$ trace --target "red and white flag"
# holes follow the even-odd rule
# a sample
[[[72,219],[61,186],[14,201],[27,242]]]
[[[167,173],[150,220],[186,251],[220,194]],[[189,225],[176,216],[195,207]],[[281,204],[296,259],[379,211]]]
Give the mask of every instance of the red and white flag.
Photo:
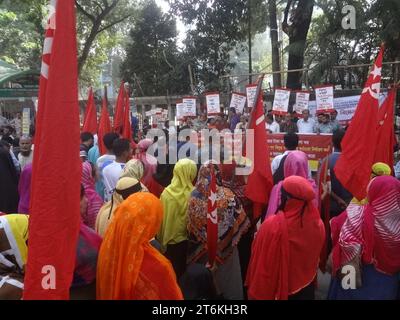
[[[208,206],[207,221],[207,236],[208,258],[208,262],[211,267],[213,266],[216,258],[218,238],[218,225],[217,204],[216,199],[217,201],[217,191],[215,174],[214,169],[214,164],[209,164],[211,178],[209,188]]]
[[[35,151],[33,165],[29,227],[29,246],[23,296],[23,300],[45,300],[68,299],[76,261],[76,252],[80,221],[80,187],[82,164],[79,157],[80,133],[78,94],[78,79],[76,33],[75,9],[73,0],[50,1],[56,12],[50,17],[44,44],[39,93],[38,112],[36,122]]]
[[[269,196],[273,186],[273,179],[271,169],[269,153],[269,147],[267,139],[267,133],[265,129],[265,120],[263,104],[262,91],[261,89],[262,79],[260,79],[257,91],[257,99],[256,106],[253,110],[249,128],[254,130],[254,155],[253,170],[249,177],[245,192],[246,197],[254,203],[253,215],[253,219],[258,219],[261,215],[263,206],[266,206],[268,202]]]
[[[365,199],[367,191],[367,187],[370,180],[371,170],[374,161],[377,139],[377,129],[380,87],[382,63],[384,47],[382,46],[365,85],[352,120],[347,130],[342,142],[342,152],[334,168],[336,176],[345,188],[354,196],[359,200]]]

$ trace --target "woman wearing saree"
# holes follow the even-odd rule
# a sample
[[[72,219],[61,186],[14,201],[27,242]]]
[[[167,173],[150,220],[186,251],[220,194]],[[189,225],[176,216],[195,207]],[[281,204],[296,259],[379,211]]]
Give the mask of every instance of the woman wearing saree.
[[[204,264],[208,261],[207,242],[207,219],[209,186],[211,179],[210,166],[214,167],[217,188],[216,199],[218,222],[217,265],[217,269],[215,274],[217,285],[224,298],[238,300],[243,299],[242,280],[241,270],[239,256],[237,246],[243,234],[245,234],[250,226],[250,222],[240,202],[230,189],[222,186],[222,180],[218,166],[210,163],[204,165],[200,168],[196,185],[189,201],[188,216],[189,245],[188,258],[188,264],[200,263]]]
[[[189,159],[181,159],[176,164],[174,168],[171,184],[163,191],[160,198],[163,206],[164,216],[161,227],[157,235],[157,239],[161,245],[166,257],[171,261],[178,279],[185,272],[186,266],[186,254],[188,242],[187,225],[188,218],[187,213],[189,199],[193,190],[193,181],[196,179],[197,169],[195,162]]]
[[[94,171],[92,166],[89,161],[82,162],[82,183],[84,190],[84,194],[87,200],[87,208],[86,212],[83,212],[82,219],[83,223],[90,228],[94,229],[97,216],[99,211],[103,204],[103,200],[101,198],[97,193],[95,189],[95,181],[93,171]]]
[[[30,196],[31,177],[32,175],[32,163],[30,163],[25,166],[21,173],[19,182],[18,187],[19,196],[18,213],[23,214],[29,214]]]
[[[115,212],[115,216],[106,233],[99,254],[97,274],[97,298],[101,300],[182,300],[183,296],[177,284],[176,277],[170,262],[149,243],[159,229],[163,218],[162,207],[160,200],[150,193],[139,192],[131,196],[121,204]]]
[[[400,182],[391,176],[379,176],[372,179],[368,187],[367,203],[357,209],[348,208],[344,221],[332,221],[332,239],[334,247],[332,254],[333,277],[328,297],[330,299],[368,299],[377,300],[396,299],[399,290],[398,286],[400,267]],[[355,279],[356,288],[345,290],[341,284],[342,270],[343,266],[350,266],[355,272]],[[340,223],[344,223],[340,229],[336,226]]]
[[[308,160],[307,156],[304,152],[300,151],[291,151],[287,156],[284,165],[284,174],[285,178],[292,176],[299,176],[304,178],[308,180],[311,184],[314,191],[315,196],[313,200],[314,206],[318,209],[318,192],[317,187],[314,180],[309,178],[309,173]],[[282,182],[277,183],[271,191],[269,201],[268,207],[265,218],[267,218],[276,213],[278,208],[280,205],[280,200],[281,198],[280,191],[282,187]]]
[[[314,280],[316,279],[320,253],[325,239],[325,229],[319,213],[313,203],[315,194],[311,184],[305,178],[297,176],[290,176],[283,181],[281,189],[281,203],[278,213],[265,220],[257,234],[253,243],[251,258],[246,281],[249,299],[262,300],[279,300],[296,299],[309,300],[314,299]]]

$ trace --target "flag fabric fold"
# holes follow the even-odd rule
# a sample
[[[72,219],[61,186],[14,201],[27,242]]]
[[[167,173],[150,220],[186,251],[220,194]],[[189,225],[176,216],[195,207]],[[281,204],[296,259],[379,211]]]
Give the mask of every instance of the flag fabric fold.
[[[127,139],[132,142],[133,141],[132,136],[131,120],[130,109],[130,105],[129,96],[125,88],[122,88],[122,89],[124,93],[124,102],[125,100],[124,107],[123,121],[122,136],[123,138]]]
[[[334,168],[336,176],[343,186],[354,196],[359,200],[365,199],[368,184],[370,179],[372,165],[374,160],[378,134],[377,129],[380,87],[382,63],[384,48],[382,46],[364,87],[354,115],[343,139],[342,144],[342,152]]]
[[[33,162],[29,227],[29,246],[24,285],[23,300],[43,300],[68,299],[76,260],[76,252],[80,221],[80,185],[82,165],[79,155],[80,133],[78,94],[78,80],[75,9],[73,0],[51,1],[56,11],[49,19],[44,45],[40,81],[38,111],[36,122],[35,150]]]
[[[249,129],[254,130],[254,151],[253,172],[249,175],[245,193],[246,197],[254,203],[253,219],[257,219],[261,214],[262,207],[268,203],[269,196],[273,186],[273,179],[271,169],[269,154],[269,148],[267,138],[267,133],[265,129],[265,120],[261,87],[262,79],[261,79],[258,86],[257,93],[258,94],[256,107],[253,111],[249,127]],[[247,149],[245,153],[249,153]]]
[[[99,150],[101,155],[104,155],[107,151],[105,146],[103,140],[104,135],[111,132],[112,130],[110,118],[108,110],[106,97],[104,95],[102,102],[102,107],[99,124],[98,135],[98,140]]]
[[[378,127],[377,140],[374,163],[378,162],[382,162],[388,164],[393,171],[394,163],[394,146],[396,142],[395,138],[394,125],[394,106],[397,90],[396,86],[389,91],[389,92],[387,97],[379,109],[378,118]]]
[[[119,90],[115,108],[114,112],[113,123],[113,131],[121,135],[123,130],[124,120],[124,113],[126,101],[126,93],[123,82],[122,81]]]
[[[98,126],[97,121],[97,113],[94,98],[93,92],[92,88],[90,88],[86,109],[85,118],[83,123],[83,127],[82,131],[85,132],[90,132],[93,134],[97,133]]]
[[[217,193],[216,181],[214,169],[214,165],[212,163],[210,166],[211,179],[210,182],[208,202],[207,227],[207,240],[208,256],[208,260],[209,266],[213,266],[215,261],[217,252],[218,234],[218,224],[217,205],[216,201]]]

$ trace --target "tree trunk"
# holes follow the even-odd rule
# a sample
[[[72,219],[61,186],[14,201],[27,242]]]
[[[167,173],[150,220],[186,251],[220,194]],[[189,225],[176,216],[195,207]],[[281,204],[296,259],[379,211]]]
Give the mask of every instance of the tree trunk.
[[[288,1],[288,5],[285,11],[285,17],[283,26],[285,33],[287,33],[289,37],[289,47],[288,70],[301,69],[303,68],[304,58],[304,54],[306,46],[306,42],[308,31],[310,26],[314,3],[314,0],[299,0],[297,1]],[[289,72],[287,78],[287,82],[286,86],[291,89],[301,89],[301,80],[302,72]],[[287,17],[290,6],[294,2],[298,3],[296,8],[291,15],[290,22],[291,20],[291,25],[287,25]]]
[[[269,0],[269,20],[270,34],[272,50],[272,71],[274,72],[280,70],[280,57],[278,37],[278,30],[277,17],[276,10],[277,12],[276,4],[276,0]],[[281,82],[281,73],[273,74],[273,87],[281,87],[282,83]]]
[[[92,28],[88,38],[86,39],[84,47],[81,54],[78,59],[78,75],[80,75],[83,67],[88,57],[90,50],[95,39],[98,33],[98,31],[100,27],[101,21],[100,23],[96,21]]]

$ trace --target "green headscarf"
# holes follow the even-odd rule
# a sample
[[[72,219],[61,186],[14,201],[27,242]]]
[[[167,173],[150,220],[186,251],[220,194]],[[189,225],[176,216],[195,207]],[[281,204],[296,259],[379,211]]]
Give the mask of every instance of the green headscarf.
[[[160,199],[163,206],[164,214],[162,224],[159,232],[157,238],[164,250],[167,244],[176,244],[188,239],[187,238],[187,213],[189,198],[194,188],[193,183],[197,173],[197,167],[194,161],[187,159],[181,159],[176,164],[174,168],[171,184],[162,192]]]

